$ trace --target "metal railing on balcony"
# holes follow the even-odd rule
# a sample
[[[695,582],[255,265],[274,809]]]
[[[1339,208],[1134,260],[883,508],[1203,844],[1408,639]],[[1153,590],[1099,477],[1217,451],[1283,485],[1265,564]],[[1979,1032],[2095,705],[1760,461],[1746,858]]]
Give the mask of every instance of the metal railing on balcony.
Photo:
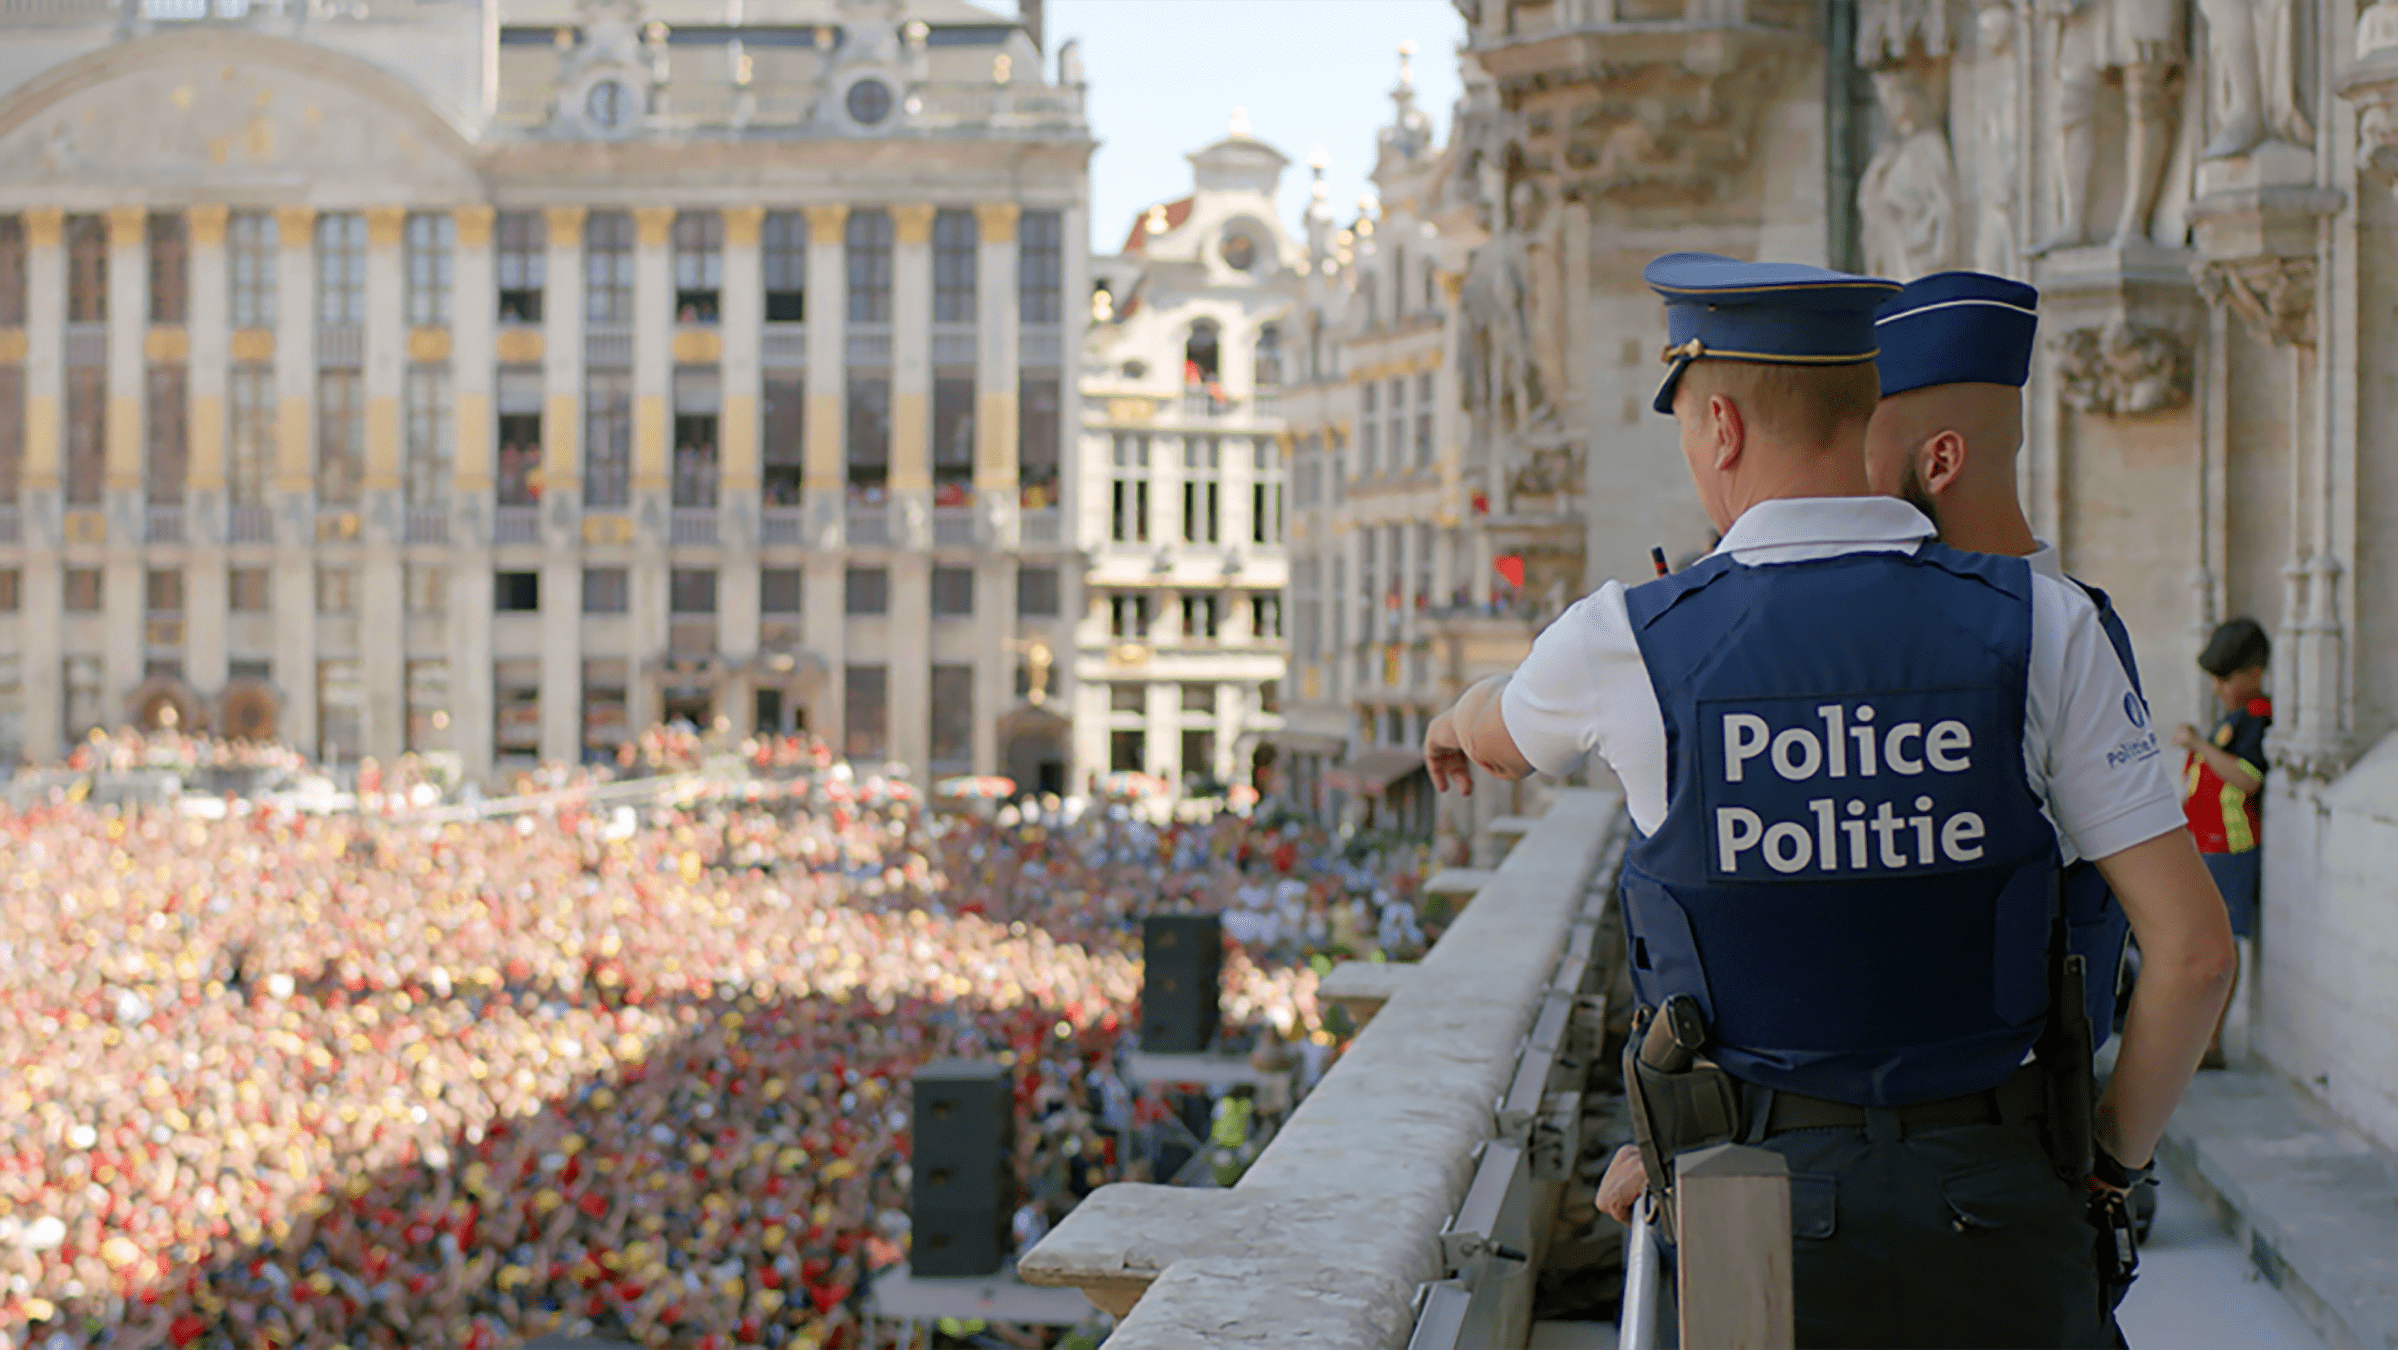
[[[969,547],[975,543],[975,522],[973,510],[967,508],[936,508],[932,514],[933,542],[938,547]]]
[[[319,367],[340,369],[360,367],[363,363],[363,329],[355,325],[323,325],[316,330],[316,360]]]
[[[976,364],[978,357],[978,339],[976,325],[969,324],[936,324],[931,337],[931,362],[936,367],[970,367]]]
[[[237,505],[230,507],[228,514],[228,542],[237,545],[270,544],[274,542],[274,526],[271,508],[261,505]]]
[[[847,330],[845,346],[845,362],[849,367],[870,368],[888,367],[892,360],[892,335],[888,325],[851,324]]]
[[[1273,1326],[1275,1343],[1397,1348],[1417,1321],[1418,1297],[1447,1283],[1466,1284],[1468,1325],[1501,1328],[1494,1338],[1454,1344],[1519,1345],[1537,1274],[1498,1253],[1515,1229],[1546,1235],[1562,1188],[1533,1180],[1577,1158],[1573,1143],[1542,1128],[1567,1110],[1555,1071],[1597,1022],[1587,992],[1596,982],[1591,901],[1604,893],[1604,857],[1622,829],[1615,792],[1566,788],[1418,965],[1392,974],[1392,991],[1348,1050],[1231,1190],[1116,1183],[1097,1190],[1018,1262],[1018,1276],[1035,1285],[1077,1287],[1119,1319],[1110,1350],[1152,1350],[1190,1344],[1196,1328],[1222,1326],[1229,1308],[1253,1325]]]
[[[1062,510],[1051,508],[1024,511],[1020,517],[1020,541],[1026,545],[1055,546],[1063,541]]]
[[[1240,405],[1234,400],[1200,389],[1191,389],[1182,394],[1179,405],[1180,415],[1186,418],[1219,419],[1236,415]]]
[[[807,362],[807,327],[801,323],[770,323],[763,324],[761,335],[760,366],[770,371],[803,369]]]
[[[633,362],[633,343],[631,326],[626,324],[595,324],[587,325],[584,335],[585,365],[590,368],[609,369],[629,368]]]
[[[676,546],[715,546],[718,542],[719,513],[715,507],[679,507],[673,509],[670,516],[670,544]]]
[[[845,511],[845,534],[847,543],[853,546],[869,547],[888,546],[892,538],[890,511],[887,507],[879,505],[868,506],[852,504]]]
[[[503,506],[495,509],[493,520],[493,543],[498,544],[536,544],[540,542],[538,508],[523,506]]]
[[[447,544],[449,536],[449,510],[447,506],[427,505],[414,505],[406,508],[404,527],[406,544]]]
[[[761,544],[770,547],[787,547],[801,545],[804,541],[804,526],[802,513],[796,510],[784,509],[768,509],[761,514]]]
[[[180,544],[185,542],[185,507],[180,504],[150,504],[145,507],[145,541],[154,544]]]
[[[98,367],[107,365],[107,336],[105,324],[96,323],[68,323],[64,328],[62,339],[62,361],[66,367]]]

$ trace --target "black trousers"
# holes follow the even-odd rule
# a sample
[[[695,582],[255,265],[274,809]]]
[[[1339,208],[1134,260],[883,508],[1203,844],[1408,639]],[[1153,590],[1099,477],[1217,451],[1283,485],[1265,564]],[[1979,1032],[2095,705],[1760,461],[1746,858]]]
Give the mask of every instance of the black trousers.
[[[1767,1138],[1759,1145],[1786,1157],[1792,1176],[1793,1263],[1797,1343],[1800,1347],[1994,1350],[2104,1350],[2121,1344],[2098,1283],[2082,1194],[2058,1178],[2044,1153],[2036,1124],[1996,1124],[1904,1130],[1892,1115],[1877,1112],[1865,1127],[1792,1130]]]

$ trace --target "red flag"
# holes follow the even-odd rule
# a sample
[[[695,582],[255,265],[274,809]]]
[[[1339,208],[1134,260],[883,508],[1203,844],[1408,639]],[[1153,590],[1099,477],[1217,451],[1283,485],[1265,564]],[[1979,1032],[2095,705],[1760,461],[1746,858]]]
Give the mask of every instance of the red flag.
[[[1524,558],[1520,555],[1501,555],[1493,558],[1493,565],[1498,573],[1511,587],[1519,589],[1524,585]]]

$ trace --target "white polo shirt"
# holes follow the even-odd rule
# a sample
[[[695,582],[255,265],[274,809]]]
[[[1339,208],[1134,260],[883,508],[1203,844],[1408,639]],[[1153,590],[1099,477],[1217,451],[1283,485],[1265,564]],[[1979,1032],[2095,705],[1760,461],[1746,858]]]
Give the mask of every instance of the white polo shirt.
[[[2087,596],[2034,561],[2032,627],[2023,752],[2026,776],[2069,857],[2103,858],[2183,827],[2183,813],[2145,704],[2135,694]],[[1537,769],[1555,776],[1571,772],[1588,753],[1598,754],[1622,780],[1632,821],[1644,832],[1655,832],[1666,814],[1667,761],[1663,716],[1628,619],[1622,583],[1611,581],[1567,610],[1541,634],[1502,694],[1501,716],[1517,747]],[[1736,520],[1717,548],[1742,564],[1788,563],[1866,552],[1909,552],[1937,531],[1913,506],[1893,497],[1783,499],[1755,504]]]

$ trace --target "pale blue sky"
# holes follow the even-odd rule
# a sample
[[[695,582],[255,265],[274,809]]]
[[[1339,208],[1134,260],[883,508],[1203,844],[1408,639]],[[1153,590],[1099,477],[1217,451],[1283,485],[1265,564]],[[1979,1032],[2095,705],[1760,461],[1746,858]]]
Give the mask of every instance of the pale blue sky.
[[[1389,123],[1399,41],[1414,40],[1417,99],[1443,137],[1459,87],[1454,51],[1464,27],[1450,0],[1047,0],[1045,24],[1049,48],[1077,36],[1090,89],[1089,120],[1100,145],[1092,164],[1093,248],[1104,254],[1118,249],[1139,210],[1188,193],[1191,173],[1184,155],[1225,135],[1234,107],[1246,107],[1253,134],[1291,157],[1280,194],[1283,218],[1294,227],[1308,200],[1309,155],[1320,145],[1328,154],[1331,201],[1344,220],[1367,191],[1376,129]]]

